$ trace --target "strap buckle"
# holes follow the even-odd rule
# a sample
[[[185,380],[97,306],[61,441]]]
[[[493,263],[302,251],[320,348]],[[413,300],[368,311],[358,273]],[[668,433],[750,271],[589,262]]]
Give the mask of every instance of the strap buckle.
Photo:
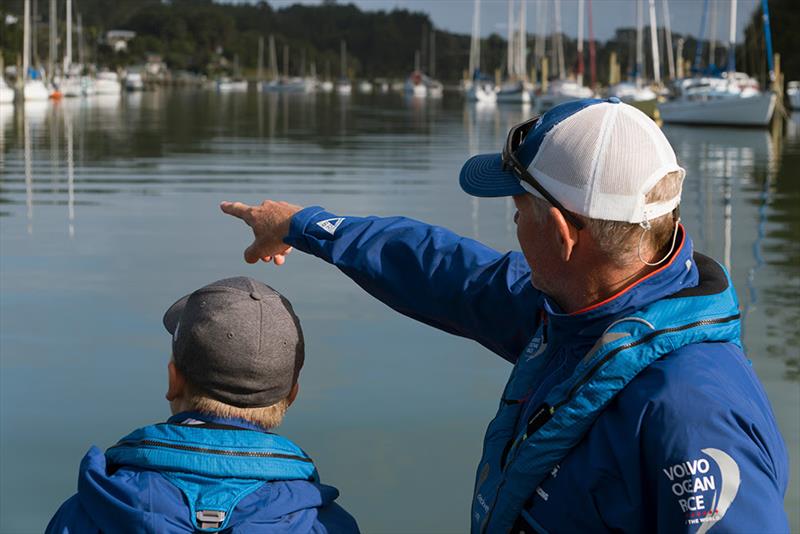
[[[211,510],[202,510],[196,512],[196,519],[200,529],[215,528],[220,528],[225,519],[226,515],[225,511]]]

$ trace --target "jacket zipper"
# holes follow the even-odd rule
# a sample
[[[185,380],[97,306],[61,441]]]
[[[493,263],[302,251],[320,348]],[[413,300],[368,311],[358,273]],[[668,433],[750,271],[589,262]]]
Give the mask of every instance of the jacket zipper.
[[[312,459],[289,454],[257,451],[237,451],[216,449],[187,445],[168,443],[158,441],[150,439],[144,439],[135,441],[124,441],[116,444],[111,448],[143,446],[166,448],[190,452],[195,452],[228,456],[236,456],[285,459],[313,463]]]

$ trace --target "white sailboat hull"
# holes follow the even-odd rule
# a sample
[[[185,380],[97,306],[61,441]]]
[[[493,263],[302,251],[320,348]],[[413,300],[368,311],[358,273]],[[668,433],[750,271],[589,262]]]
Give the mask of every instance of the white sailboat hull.
[[[12,88],[5,84],[4,80],[0,79],[0,104],[8,104],[13,103],[15,96],[14,91]]]
[[[753,96],[745,97],[725,97],[705,99],[681,99],[664,103],[659,105],[659,110],[662,120],[666,123],[700,124],[704,125],[767,126],[773,114],[776,98],[775,93],[765,92]]]
[[[790,87],[787,92],[790,108],[794,110],[800,110],[800,87]]]
[[[479,85],[474,84],[466,90],[466,95],[467,100],[475,102],[497,102],[497,94],[494,90],[488,89]]]
[[[37,101],[47,100],[50,94],[47,88],[43,82],[39,80],[28,80],[24,83],[23,90],[23,99],[26,101]]]
[[[527,104],[531,102],[530,92],[527,90],[521,90],[505,91],[501,89],[495,93],[496,101],[500,103],[516,103]]]

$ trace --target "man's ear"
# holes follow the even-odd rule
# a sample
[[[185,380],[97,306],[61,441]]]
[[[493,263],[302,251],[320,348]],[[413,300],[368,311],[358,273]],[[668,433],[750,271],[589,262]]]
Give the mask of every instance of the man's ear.
[[[185,390],[186,380],[183,374],[176,368],[174,361],[171,360],[168,365],[168,390],[166,394],[166,399],[171,402],[183,396]]]
[[[561,211],[554,207],[550,207],[548,213],[553,222],[556,240],[560,248],[560,257],[562,261],[566,262],[570,260],[572,256],[575,247],[578,243],[579,232],[565,219]]]
[[[288,398],[289,406],[294,402],[298,394],[299,390],[299,384],[297,381],[293,386],[289,394]]]

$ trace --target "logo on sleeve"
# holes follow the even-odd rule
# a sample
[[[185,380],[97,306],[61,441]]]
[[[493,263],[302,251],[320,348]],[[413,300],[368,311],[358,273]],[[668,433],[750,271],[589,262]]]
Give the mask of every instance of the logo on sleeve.
[[[317,222],[316,224],[324,230],[334,236],[335,232],[344,220],[344,218],[332,218]]]
[[[662,469],[670,485],[671,491],[677,498],[677,502],[685,516],[687,525],[700,525],[697,534],[703,534],[724,517],[736,496],[740,485],[740,470],[733,458],[723,451],[713,448],[705,448],[700,451],[706,456],[678,463]]]

